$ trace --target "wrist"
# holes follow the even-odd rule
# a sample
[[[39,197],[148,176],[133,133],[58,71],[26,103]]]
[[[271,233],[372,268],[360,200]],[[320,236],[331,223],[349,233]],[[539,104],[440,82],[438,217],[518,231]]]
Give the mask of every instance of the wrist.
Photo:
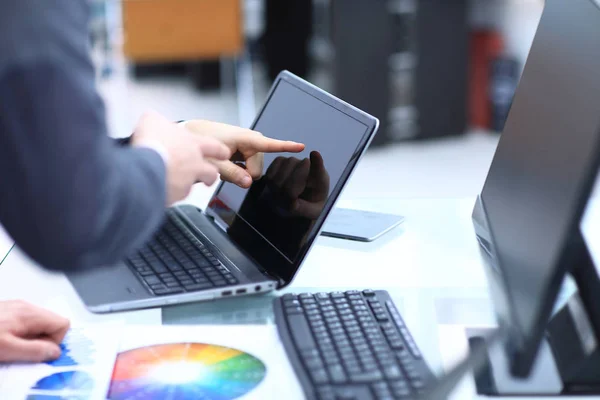
[[[142,140],[134,142],[136,147],[144,148],[152,150],[160,156],[164,163],[166,168],[169,163],[169,156],[168,152],[166,148],[163,144],[158,141],[154,140]]]

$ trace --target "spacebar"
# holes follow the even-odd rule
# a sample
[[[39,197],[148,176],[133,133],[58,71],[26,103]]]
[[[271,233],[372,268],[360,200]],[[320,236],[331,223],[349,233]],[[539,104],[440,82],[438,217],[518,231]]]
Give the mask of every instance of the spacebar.
[[[298,349],[303,350],[314,349],[317,347],[314,341],[307,321],[304,315],[293,314],[288,316],[288,320],[289,328]]]

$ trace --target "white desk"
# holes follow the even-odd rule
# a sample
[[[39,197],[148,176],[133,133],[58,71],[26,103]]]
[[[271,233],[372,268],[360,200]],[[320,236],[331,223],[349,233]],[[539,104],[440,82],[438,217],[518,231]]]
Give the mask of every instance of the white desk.
[[[482,268],[470,216],[475,199],[424,200],[420,199],[343,199],[338,206],[401,214],[407,218],[404,224],[373,243],[357,243],[328,238],[320,238],[290,288],[297,291],[307,288],[327,290],[335,288],[382,288],[390,290],[407,323],[432,367],[438,369],[465,353],[467,345],[465,327],[491,326],[495,323],[488,298],[485,276]],[[120,319],[133,324],[161,324],[161,309],[156,309],[106,315],[95,315],[86,311],[69,283],[62,275],[45,272],[34,265],[17,249],[13,249],[0,268],[0,299],[21,298],[63,312],[74,320],[87,321]],[[476,398],[471,377],[466,377],[454,399]],[[204,205],[211,192],[204,189],[195,191],[190,202]],[[600,237],[600,231],[592,231],[593,237]],[[594,219],[600,221],[599,211]]]

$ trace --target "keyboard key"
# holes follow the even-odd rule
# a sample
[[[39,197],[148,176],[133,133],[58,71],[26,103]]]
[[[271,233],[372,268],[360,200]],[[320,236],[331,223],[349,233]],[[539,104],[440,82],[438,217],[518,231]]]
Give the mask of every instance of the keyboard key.
[[[364,387],[343,387],[336,389],[336,400],[368,400],[372,399],[371,393],[368,388]]]
[[[290,306],[301,306],[301,304],[299,300],[297,299],[286,299],[283,304],[287,307]]]
[[[201,284],[192,284],[186,285],[183,287],[187,290],[185,291],[193,291],[204,290],[209,289],[215,287],[211,284],[209,283],[205,283]]]
[[[347,378],[343,368],[340,364],[336,364],[334,365],[330,365],[328,369],[329,375],[331,378],[332,383],[337,384],[342,384],[346,382]]]
[[[212,282],[217,286],[223,286],[227,285],[227,282],[223,279],[216,279]]]
[[[375,317],[378,321],[382,321],[382,322],[386,321],[390,320],[389,319],[385,313],[377,313],[376,312]]]
[[[303,304],[308,305],[315,305],[313,306],[318,307],[317,302],[314,298],[311,298],[307,299],[302,299],[303,303]]]
[[[316,348],[316,344],[313,339],[308,323],[306,319],[303,315],[290,315],[288,319],[288,323],[293,337],[299,349],[311,349]]]
[[[393,400],[394,398],[391,392],[389,385],[385,382],[379,382],[372,385],[371,384],[372,389],[376,396],[378,400]]]
[[[166,287],[171,288],[180,287],[180,284],[177,282],[167,282],[165,283]]]
[[[327,364],[335,364],[336,362],[331,361],[334,360],[339,360],[339,358],[337,352],[334,350],[330,350],[325,352],[321,352],[324,359]]]
[[[329,378],[327,372],[324,368],[318,368],[316,369],[310,369],[309,372],[314,383],[318,385],[319,384],[324,384],[328,382]]]
[[[143,278],[145,282],[149,285],[160,284],[162,284],[162,281],[157,276],[153,275],[149,276],[146,276]]]
[[[364,296],[367,297],[374,297],[375,295],[374,291],[370,290],[364,290],[363,293]]]
[[[321,293],[317,293],[316,296],[317,300],[321,301],[325,300],[329,300],[329,295],[328,293],[320,292]]]
[[[312,369],[317,368],[315,369],[320,369],[324,368],[324,364],[319,356],[311,356],[313,357],[308,357],[304,359],[304,362],[307,368]]]
[[[377,370],[378,371],[374,371],[362,373],[355,373],[350,375],[349,378],[352,383],[368,383],[377,381],[382,379],[384,377],[383,376],[382,372]]]
[[[387,380],[394,380],[398,379],[402,377],[402,373],[398,366],[394,365],[390,365],[386,367],[384,367],[383,372],[384,375]]]
[[[302,314],[304,313],[304,309],[302,307],[298,306],[295,306],[291,307],[287,307],[286,309],[286,313],[291,314]]]
[[[190,285],[194,284],[193,280],[191,279],[183,279],[180,281],[182,285],[187,286],[185,285]]]
[[[153,290],[153,293],[157,295],[166,295],[179,293],[183,292],[183,289],[181,288],[166,288],[162,289],[159,289]]]
[[[316,325],[312,324],[313,331],[315,335],[316,336],[322,333],[326,333],[327,332],[327,328],[323,325],[319,326],[314,326]],[[309,319],[310,321],[310,318]]]
[[[155,272],[149,269],[139,272],[139,274],[144,277],[151,276],[155,276]]]
[[[412,393],[411,392],[406,382],[402,381],[391,381],[390,384],[392,392],[396,397],[404,397],[408,396]]]
[[[317,390],[317,396],[318,400],[337,400],[334,389],[330,386],[320,386]]]
[[[416,378],[418,379],[413,379],[411,382],[411,384],[415,389],[420,390],[418,389],[423,389],[425,385],[422,379]]]

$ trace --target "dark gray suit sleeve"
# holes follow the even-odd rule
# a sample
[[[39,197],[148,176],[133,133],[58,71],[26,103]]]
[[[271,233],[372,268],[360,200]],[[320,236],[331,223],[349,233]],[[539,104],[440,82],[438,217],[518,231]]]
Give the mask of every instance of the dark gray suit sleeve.
[[[10,65],[0,65],[0,222],[24,252],[44,267],[55,270],[69,270],[101,266],[119,261],[149,238],[162,222],[166,200],[165,185],[165,166],[160,156],[152,150],[121,146],[107,136],[103,104],[95,89],[94,72],[86,51],[86,36],[70,43],[69,35],[86,35],[86,21],[74,21],[75,14],[66,14],[67,20],[51,22],[77,28],[45,38],[48,47],[37,52],[20,53]],[[69,0],[52,2],[52,7],[83,2]],[[26,23],[34,26],[36,21],[30,21]],[[38,6],[47,2],[35,2]]]

